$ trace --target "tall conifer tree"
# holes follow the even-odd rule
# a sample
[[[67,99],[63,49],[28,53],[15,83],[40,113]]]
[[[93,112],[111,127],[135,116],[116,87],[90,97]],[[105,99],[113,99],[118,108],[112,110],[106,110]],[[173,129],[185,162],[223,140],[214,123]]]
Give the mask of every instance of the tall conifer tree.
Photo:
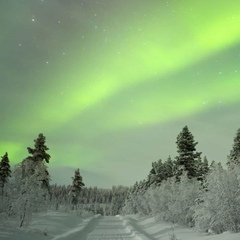
[[[49,202],[49,198],[51,198],[50,185],[49,183],[50,177],[44,162],[49,162],[50,156],[47,152],[48,148],[45,144],[46,139],[41,132],[35,140],[34,148],[27,147],[28,151],[32,156],[29,156],[16,166],[13,173],[16,187],[16,194],[17,198],[14,207],[15,210],[19,216],[20,220],[19,226],[29,225],[33,212],[45,211]]]
[[[228,159],[227,163],[230,168],[233,165],[239,165],[240,167],[240,127],[237,131],[236,136],[235,135],[233,146],[231,151],[230,152],[230,156],[229,154]]]
[[[41,132],[38,136],[38,138],[34,140],[35,144],[34,145],[35,148],[31,148],[29,147],[27,148],[29,153],[32,155],[31,158],[32,160],[37,161],[41,161],[45,160],[48,164],[51,156],[47,153],[45,152],[50,149],[45,145],[46,139],[46,138]]]
[[[178,156],[176,157],[177,173],[177,178],[181,175],[183,171],[187,171],[187,174],[189,178],[195,177],[197,176],[196,163],[201,154],[201,152],[196,152],[196,148],[195,148],[198,143],[194,141],[194,138],[192,134],[189,130],[187,126],[185,126],[177,137],[177,143],[176,141]]]
[[[76,171],[75,169],[75,174],[73,178],[71,179],[73,179],[71,191],[72,198],[72,202],[73,206],[76,206],[78,203],[80,192],[82,191],[82,188],[86,185],[83,182],[82,175],[81,177],[79,167]]]
[[[42,176],[41,180],[42,182],[42,187],[50,191],[50,186],[49,188],[50,182],[49,184],[50,178],[49,173],[46,166],[45,167],[45,162],[48,163],[49,163],[50,157],[51,157],[46,151],[50,149],[45,145],[46,139],[46,138],[41,132],[38,136],[38,138],[34,140],[35,143],[33,148],[28,147],[28,152],[33,156],[28,157],[26,160],[26,161],[30,161],[30,165],[32,169],[28,169],[31,171],[29,172],[34,172],[34,170],[37,166],[43,170],[39,171]]]
[[[9,161],[8,155],[7,151],[3,157],[2,155],[2,160],[0,162],[0,186],[3,190],[3,188],[5,184],[8,180],[11,175],[11,171]]]

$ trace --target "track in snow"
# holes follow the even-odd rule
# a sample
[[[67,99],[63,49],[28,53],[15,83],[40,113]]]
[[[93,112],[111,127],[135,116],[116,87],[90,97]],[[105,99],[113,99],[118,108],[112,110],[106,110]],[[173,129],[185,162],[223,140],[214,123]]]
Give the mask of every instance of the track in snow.
[[[71,240],[132,240],[136,239],[130,231],[124,227],[122,220],[117,217],[107,216],[103,217],[101,217],[94,220],[82,231],[76,233],[70,237],[70,236],[66,239]]]

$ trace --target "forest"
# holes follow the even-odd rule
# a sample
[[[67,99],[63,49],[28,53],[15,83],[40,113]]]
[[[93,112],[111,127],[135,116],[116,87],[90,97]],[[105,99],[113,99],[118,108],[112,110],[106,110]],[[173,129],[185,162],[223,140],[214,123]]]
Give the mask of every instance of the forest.
[[[34,213],[40,213],[50,210],[73,211],[80,215],[85,212],[90,212],[107,216],[135,214],[141,216],[154,216],[157,221],[163,221],[181,224],[190,228],[195,227],[201,231],[206,232],[211,231],[218,234],[225,231],[240,232],[240,129],[238,129],[228,156],[226,166],[214,161],[209,163],[207,157],[197,150],[197,143],[186,125],[176,138],[177,154],[173,159],[170,155],[165,161],[161,159],[152,163],[149,173],[144,180],[138,181],[131,187],[119,186],[114,186],[110,189],[104,189],[96,187],[88,187],[80,173],[80,168],[76,169],[72,178],[72,184],[67,186],[63,185],[51,184],[51,179],[47,165],[52,157],[46,152],[50,149],[46,146],[46,138],[41,132],[34,141],[34,148],[28,147],[29,156],[19,163],[11,167],[7,151],[3,156],[0,162],[0,222],[10,218],[18,219],[19,228],[30,225]]]

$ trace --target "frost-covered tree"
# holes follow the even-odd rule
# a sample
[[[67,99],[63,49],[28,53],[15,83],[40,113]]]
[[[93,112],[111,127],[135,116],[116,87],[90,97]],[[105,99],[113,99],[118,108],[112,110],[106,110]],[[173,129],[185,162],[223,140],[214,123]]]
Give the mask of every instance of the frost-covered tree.
[[[123,207],[125,202],[128,191],[128,187],[120,186],[113,186],[111,190],[113,197],[112,196],[111,206],[110,211],[111,209],[111,215],[114,215],[119,214]]]
[[[43,134],[39,134],[38,139],[34,140],[35,144],[35,148],[28,148],[28,152],[33,156],[29,156],[21,162],[17,164],[13,173],[13,180],[15,185],[14,190],[15,191],[13,205],[13,212],[20,217],[20,226],[27,225],[31,218],[32,213],[41,211],[46,210],[49,203],[50,193],[50,189],[49,185],[50,177],[44,162],[49,162],[50,155],[45,152],[49,149],[45,145],[45,138]]]
[[[13,188],[14,193],[12,206],[13,212],[19,219],[19,227],[26,226],[30,223],[32,218],[32,214],[38,212],[46,211],[48,206],[48,198],[47,200],[48,192],[42,186],[42,174],[44,171],[44,166],[40,161],[33,174],[28,176],[23,179],[21,171],[22,173],[21,167],[17,166],[13,173],[14,189]]]
[[[206,156],[205,155],[203,160],[202,167],[202,171],[203,175],[206,175],[209,171],[209,165],[208,160]]]
[[[177,142],[176,140],[178,156],[176,157],[177,173],[178,178],[182,173],[183,171],[187,171],[187,172],[189,178],[195,177],[197,176],[196,163],[197,159],[201,156],[201,152],[196,152],[196,145],[199,143],[194,141],[194,138],[192,134],[189,130],[187,126],[185,126],[177,137]]]
[[[180,175],[180,181],[176,182],[174,177],[166,180],[162,182],[161,186],[153,187],[149,188],[146,194],[148,198],[146,198],[151,210],[151,214],[157,217],[157,219],[166,221],[188,225],[193,226],[193,212],[191,208],[195,203],[195,199],[199,197],[200,190],[200,184],[195,178],[189,179],[185,171],[181,177]]]
[[[134,214],[138,213],[139,207],[138,209],[138,204],[137,197],[139,194],[139,184],[137,180],[134,185],[131,187],[129,189],[126,196],[124,205],[122,211],[125,214]]]
[[[240,127],[237,131],[235,138],[234,136],[234,141],[232,149],[230,152],[230,156],[229,154],[228,159],[227,163],[230,168],[233,167],[235,166],[233,165],[240,165]]]
[[[199,229],[206,231],[210,229],[216,233],[220,233],[224,231],[231,231],[236,232],[240,231],[240,203],[239,205],[240,197],[240,166],[233,169],[224,170],[220,165],[216,164],[212,169],[208,175],[206,179],[207,183],[208,191],[203,191],[201,198],[201,203],[195,206],[195,212],[194,217],[196,225]]]
[[[170,178],[174,176],[175,176],[176,169],[176,165],[175,161],[173,161],[171,157],[170,155],[164,163],[165,175],[165,179]]]
[[[169,156],[167,160],[164,162],[163,163],[161,159],[157,162],[153,162],[152,165],[152,169],[151,169],[146,182],[146,186],[150,187],[148,186],[154,185],[159,186],[163,180],[167,180],[166,179],[171,177],[174,176],[175,172],[175,164],[172,160],[170,156]]]
[[[73,180],[71,189],[71,193],[72,199],[71,201],[73,205],[73,208],[78,204],[80,192],[82,191],[82,188],[86,185],[83,182],[82,176],[81,176],[79,168],[76,171],[75,169],[75,173],[74,177],[72,177]]]
[[[50,176],[46,166],[45,167],[45,162],[49,163],[50,156],[46,151],[50,149],[45,145],[46,139],[46,138],[41,132],[38,136],[38,138],[34,140],[35,143],[33,148],[28,147],[28,152],[33,156],[28,156],[21,164],[22,170],[22,174],[23,178],[24,178],[33,174],[34,174],[36,167],[40,167],[41,171],[41,179],[42,187],[46,189],[50,192],[49,181],[50,183]]]
[[[5,184],[8,180],[11,175],[11,171],[9,161],[8,155],[7,151],[3,157],[2,155],[2,158],[0,162],[0,187],[2,188],[2,192]]]
[[[161,159],[157,162],[153,162],[152,165],[152,169],[151,169],[149,174],[148,177],[148,184],[149,186],[154,185],[160,185],[161,181],[165,179],[165,172],[164,172],[162,160]]]
[[[203,182],[208,172],[209,172],[209,168],[208,161],[206,156],[205,155],[203,161],[200,156],[195,163],[196,163],[196,175],[197,179]]]

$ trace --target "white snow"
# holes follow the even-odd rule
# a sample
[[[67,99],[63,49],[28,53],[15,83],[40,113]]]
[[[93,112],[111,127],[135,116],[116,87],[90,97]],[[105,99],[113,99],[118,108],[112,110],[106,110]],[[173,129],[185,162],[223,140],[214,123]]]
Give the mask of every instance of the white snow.
[[[2,225],[0,221],[0,240],[6,239],[11,240],[36,240],[49,239],[53,240],[62,239],[67,239],[67,237],[79,231],[81,231],[91,222],[92,222],[100,216],[98,215],[87,214],[81,217],[76,215],[77,214],[63,212],[47,211],[49,212],[38,214],[33,215],[33,221],[29,227],[20,229],[15,227],[17,226],[16,221],[12,220],[7,222]]]
[[[135,215],[128,216],[122,217],[122,219],[127,227],[131,229],[138,234],[139,238],[143,240],[158,240],[156,239],[167,240],[173,239],[180,240],[240,240],[240,233],[235,233],[225,232],[221,234],[216,234],[202,233],[198,231],[194,228],[189,228],[181,226],[175,224],[174,226],[170,223],[163,222],[161,221],[157,222],[154,217],[145,217],[139,218]],[[171,238],[174,234],[176,238]]]
[[[101,239],[115,240],[119,239],[126,240],[158,240],[156,239],[167,240],[173,239],[174,234],[177,240],[240,240],[240,233],[236,233],[224,232],[223,234],[215,235],[211,235],[207,233],[201,233],[193,228],[189,228],[160,221],[158,223],[154,217],[144,217],[140,218],[135,215],[123,216],[115,215],[117,216],[86,215],[81,217],[72,213],[48,211],[47,213],[38,214],[34,215],[32,223],[28,228],[20,229],[8,226],[14,226],[14,220],[4,222],[4,224],[0,221],[0,240],[79,240],[88,240],[92,239],[96,240]]]

